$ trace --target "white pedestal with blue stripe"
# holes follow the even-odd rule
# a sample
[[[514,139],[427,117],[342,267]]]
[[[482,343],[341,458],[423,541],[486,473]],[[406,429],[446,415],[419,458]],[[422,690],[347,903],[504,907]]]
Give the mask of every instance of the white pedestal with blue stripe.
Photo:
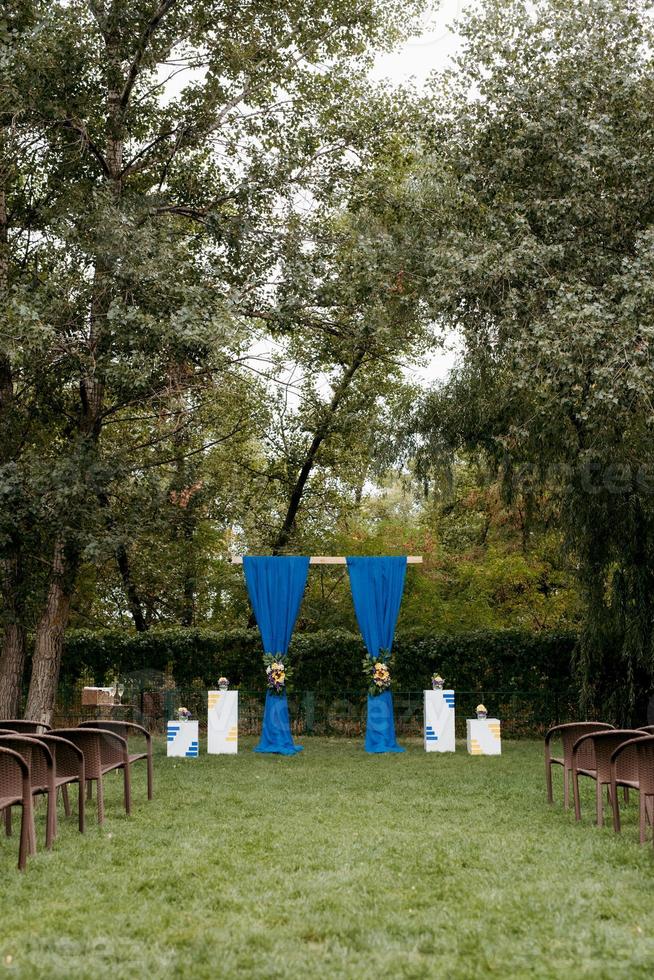
[[[208,739],[207,748],[209,754],[236,754],[238,749],[238,691],[208,691]]]
[[[455,694],[453,690],[424,690],[424,747],[426,752],[455,752]]]
[[[167,757],[176,757],[197,758],[199,754],[199,721],[169,721],[167,725]]]

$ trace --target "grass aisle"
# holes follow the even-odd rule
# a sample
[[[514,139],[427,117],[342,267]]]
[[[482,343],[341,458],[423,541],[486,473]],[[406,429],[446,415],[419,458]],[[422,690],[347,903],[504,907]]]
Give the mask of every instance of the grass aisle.
[[[584,824],[576,826],[572,814],[545,805],[541,744],[505,742],[501,758],[469,758],[461,745],[455,756],[426,755],[415,741],[405,755],[367,757],[359,741],[305,739],[305,752],[294,758],[254,756],[251,740],[243,740],[238,757],[206,757],[196,761],[166,760],[163,740],[157,746],[154,802],[145,803],[143,767],[135,767],[134,815],[128,821],[120,810],[120,777],[108,777],[108,820],[98,831],[93,805],[84,839],[62,815],[59,838],[52,853],[40,850],[23,877],[14,871],[18,841],[0,838],[0,974],[29,978],[289,977],[296,978],[476,978],[480,977],[647,978],[654,976],[653,848],[637,846],[637,801],[628,806],[622,838],[592,825],[593,787],[584,788]],[[38,845],[43,841],[43,807],[39,810]]]

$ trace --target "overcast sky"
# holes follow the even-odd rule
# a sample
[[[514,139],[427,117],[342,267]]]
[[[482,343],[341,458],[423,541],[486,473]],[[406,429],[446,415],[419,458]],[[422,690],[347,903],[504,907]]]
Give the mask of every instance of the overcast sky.
[[[381,56],[378,60],[373,76],[381,79],[385,78],[400,83],[413,79],[419,86],[423,84],[431,72],[444,68],[450,56],[458,51],[459,41],[454,23],[467,7],[472,6],[472,0],[443,0],[437,10],[424,18],[425,31],[419,36],[411,39],[394,53]]]
[[[421,88],[431,73],[444,69],[452,55],[456,54],[460,43],[454,22],[474,0],[442,0],[440,8],[425,18],[425,30],[422,35],[411,39],[394,53],[380,56],[373,72],[373,77],[399,83],[413,82]],[[427,384],[435,380],[445,378],[454,363],[456,355],[456,343],[453,337],[447,350],[436,352],[425,367],[416,367],[411,374],[422,378]]]

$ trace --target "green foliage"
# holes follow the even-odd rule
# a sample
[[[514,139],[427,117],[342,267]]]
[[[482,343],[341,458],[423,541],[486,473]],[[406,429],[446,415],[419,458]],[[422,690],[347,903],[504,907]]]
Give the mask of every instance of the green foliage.
[[[585,712],[631,718],[654,690],[654,512],[650,462],[654,451],[652,238],[654,175],[650,162],[654,150],[653,45],[651,5],[643,0],[501,2],[486,0],[463,21],[464,48],[455,68],[436,81],[425,131],[426,147],[413,195],[413,221],[418,214],[426,302],[461,335],[464,351],[461,364],[444,390],[427,401],[424,430],[431,431],[430,453],[439,461],[444,452],[481,451],[501,475],[506,495],[561,526],[572,566],[577,568],[587,616],[580,657]]]
[[[431,675],[438,670],[448,686],[462,690],[533,691],[547,689],[569,693],[572,688],[571,661],[577,638],[574,633],[534,633],[508,630],[497,632],[478,631],[466,634],[433,634],[417,631],[398,634],[393,649],[393,684],[397,691],[420,691],[429,688]],[[137,634],[120,631],[69,631],[66,636],[61,678],[70,683],[83,673],[93,676],[99,683],[111,670],[122,676],[142,676],[146,683],[163,674],[170,663],[177,686],[185,689],[198,679],[207,688],[216,686],[219,675],[228,676],[231,685],[254,691],[265,691],[265,672],[261,666],[263,651],[258,631],[243,629],[220,632],[176,628]],[[295,635],[289,653],[294,672],[294,687],[296,691],[314,690],[326,694],[364,693],[368,682],[361,669],[365,651],[360,636],[340,629]]]

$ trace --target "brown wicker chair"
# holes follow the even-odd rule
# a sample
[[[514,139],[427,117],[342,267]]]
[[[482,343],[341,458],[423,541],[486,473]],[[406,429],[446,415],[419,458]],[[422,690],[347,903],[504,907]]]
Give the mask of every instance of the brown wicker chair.
[[[55,786],[57,790],[61,789],[65,813],[67,817],[71,816],[71,810],[68,793],[68,785],[78,783],[78,825],[81,833],[85,832],[85,768],[83,751],[76,745],[67,739],[49,733],[36,736],[38,740],[46,744],[52,753],[55,769]]]
[[[583,775],[596,780],[596,810],[598,827],[603,825],[603,789],[606,785],[609,800],[613,805],[613,795],[611,787],[611,759],[615,750],[622,744],[633,740],[639,733],[634,729],[614,729],[584,734],[575,742],[572,755],[572,773],[574,797],[575,819],[580,821],[581,817],[579,786],[579,776]]]
[[[615,832],[621,832],[620,817],[617,795],[617,786],[623,786],[625,791],[625,800],[628,800],[629,789],[639,790],[638,742],[648,735],[640,730],[641,734],[619,745],[612,754],[610,762],[611,768],[611,797],[613,816],[613,824]]]
[[[131,814],[131,799],[129,755],[126,741],[115,733],[94,728],[84,727],[85,728],[62,729],[53,730],[50,734],[62,737],[71,742],[81,750],[84,756],[85,778],[89,790],[93,782],[97,782],[97,799],[98,823],[103,824],[105,815],[103,778],[106,773],[116,769],[123,769],[124,783],[124,802],[126,814]]]
[[[549,803],[553,803],[552,774],[552,765],[559,765],[563,767],[564,807],[569,808],[570,790],[570,781],[572,774],[572,752],[574,744],[582,735],[596,731],[611,730],[614,726],[606,723],[596,722],[576,722],[553,726],[547,733],[545,737],[545,759],[547,798]],[[562,739],[563,757],[554,757],[551,753],[551,740],[557,737]],[[588,759],[580,758],[580,764],[588,763],[587,768],[593,768],[594,760],[590,755]]]
[[[654,736],[647,736],[639,740],[637,745],[640,800],[639,826],[640,830],[640,843],[644,843],[646,838],[646,825],[649,815],[650,823],[654,822],[652,818],[654,814]]]
[[[22,814],[18,866],[21,871],[25,869],[28,855],[32,850],[32,843],[35,838],[33,822],[33,807],[29,765],[20,754],[4,746],[0,746],[0,812],[11,813],[12,806],[22,806]]]
[[[147,768],[147,796],[149,801],[153,799],[153,770],[152,737],[150,733],[146,728],[134,723],[109,719],[102,719],[94,721],[81,722],[79,728],[91,727],[115,733],[129,743],[129,738],[144,738],[146,742],[145,750],[129,754],[130,767],[134,762],[145,759]]]
[[[0,719],[0,728],[8,729],[23,734],[38,734],[41,732],[46,732],[51,730],[51,726],[44,723],[22,719]]]
[[[54,764],[52,754],[49,748],[35,737],[19,734],[0,735],[0,747],[5,747],[19,753],[26,761],[30,769],[30,783],[32,796],[47,795],[46,842],[46,847],[51,848],[56,832],[56,796],[54,776]],[[11,808],[5,814],[6,835],[11,835]],[[31,844],[36,851],[36,844],[33,825]]]

